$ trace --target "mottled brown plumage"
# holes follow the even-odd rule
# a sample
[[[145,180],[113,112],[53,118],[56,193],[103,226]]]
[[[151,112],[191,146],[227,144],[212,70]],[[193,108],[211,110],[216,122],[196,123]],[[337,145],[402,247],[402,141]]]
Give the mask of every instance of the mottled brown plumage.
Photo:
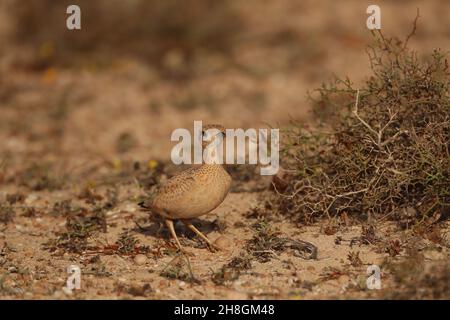
[[[181,250],[181,246],[175,233],[173,225],[173,219],[181,219],[186,225],[190,229],[206,241],[211,250],[217,249],[206,237],[189,222],[189,219],[195,218],[201,216],[210,212],[220,205],[228,194],[231,184],[231,178],[221,164],[204,164],[190,168],[169,179],[165,184],[160,187],[153,199],[145,202],[144,207],[148,208],[153,212],[163,217],[172,235]],[[219,125],[210,125],[203,127],[204,132],[209,129],[218,129],[221,135],[225,133],[225,129]],[[210,141],[217,138],[218,135],[212,137]],[[210,142],[205,142],[204,146]]]
[[[206,164],[198,167],[194,167],[182,172],[168,181],[160,189],[158,193],[153,200],[152,207],[157,213],[164,217],[172,219],[186,219],[195,218],[210,212],[223,202],[229,190],[231,182],[231,178],[221,165],[210,165]]]

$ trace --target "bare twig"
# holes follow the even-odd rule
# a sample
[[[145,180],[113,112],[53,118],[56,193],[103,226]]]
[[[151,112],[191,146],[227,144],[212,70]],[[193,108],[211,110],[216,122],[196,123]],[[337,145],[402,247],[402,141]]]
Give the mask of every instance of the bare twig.
[[[412,36],[415,35],[417,28],[417,22],[420,16],[419,12],[419,8],[417,8],[417,11],[415,19],[413,23],[413,28],[409,35],[407,37],[405,41],[403,46],[403,50],[405,50],[407,47],[409,41]]]

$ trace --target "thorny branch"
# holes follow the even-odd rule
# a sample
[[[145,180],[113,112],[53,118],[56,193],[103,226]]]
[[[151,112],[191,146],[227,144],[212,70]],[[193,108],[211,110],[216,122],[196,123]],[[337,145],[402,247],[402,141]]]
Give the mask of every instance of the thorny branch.
[[[438,51],[434,52],[428,62],[418,58],[416,53],[407,49],[402,42],[375,34],[375,44],[368,53],[373,74],[361,89],[355,90],[348,79],[338,81],[317,90],[321,100],[314,100],[321,110],[328,106],[338,115],[331,113],[325,130],[309,130],[295,123],[285,147],[285,180],[287,184],[281,192],[274,183],[277,197],[270,200],[269,208],[277,208],[281,213],[288,214],[307,223],[321,216],[330,217],[342,213],[364,218],[385,216],[400,219],[406,207],[413,207],[419,218],[446,211],[450,206],[449,148],[450,134],[448,127],[450,115],[449,82],[445,55]],[[415,33],[415,28],[407,40]]]
[[[388,121],[378,132],[375,130],[365,121],[359,116],[358,111],[359,89],[358,89],[355,103],[355,107],[353,111],[353,113],[358,120],[373,134],[374,134],[377,140],[376,141],[371,137],[369,135],[369,138],[381,151],[385,145],[393,141],[400,133],[401,135],[401,131],[398,131],[395,135],[391,137],[387,140],[386,141],[382,141],[384,131],[385,131],[388,126],[392,124],[398,112],[392,113],[390,109],[388,109],[389,111],[390,117]]]

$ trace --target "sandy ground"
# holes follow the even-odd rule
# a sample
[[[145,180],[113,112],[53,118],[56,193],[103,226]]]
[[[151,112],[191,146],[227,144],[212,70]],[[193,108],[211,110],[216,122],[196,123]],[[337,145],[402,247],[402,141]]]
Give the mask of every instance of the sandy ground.
[[[385,221],[377,224],[377,236],[384,244],[399,240],[401,249],[394,256],[379,243],[361,243],[362,226],[353,220],[330,233],[326,222],[309,226],[298,225],[283,216],[266,216],[270,229],[286,238],[310,242],[318,248],[318,259],[304,260],[288,250],[270,252],[267,263],[250,256],[250,266],[238,274],[217,276],[234,257],[246,257],[248,242],[258,233],[254,226],[259,220],[250,214],[271,183],[250,173],[248,182],[236,173],[232,192],[220,207],[195,223],[213,240],[225,246],[221,252],[211,253],[179,224],[176,229],[189,252],[190,273],[186,258],[176,253],[167,232],[138,208],[137,203],[154,184],[153,180],[172,173],[156,170],[169,160],[171,147],[170,132],[179,127],[192,129],[194,119],[207,123],[220,123],[228,127],[286,127],[292,118],[300,119],[307,127],[311,121],[306,93],[336,75],[348,76],[358,84],[369,74],[369,67],[364,49],[370,41],[370,34],[365,27],[365,1],[322,1],[269,1],[262,5],[257,1],[247,1],[237,5],[240,13],[246,16],[246,25],[240,41],[233,48],[231,57],[203,55],[195,63],[197,77],[180,83],[162,78],[155,69],[142,61],[127,56],[112,62],[107,66],[85,65],[79,68],[49,68],[39,72],[16,66],[27,62],[30,54],[19,47],[2,48],[0,59],[0,201],[4,213],[11,208],[13,217],[0,225],[0,297],[4,299],[271,299],[307,299],[388,297],[397,287],[393,273],[382,268],[383,291],[368,290],[365,285],[367,267],[372,264],[382,265],[387,258],[399,261],[404,257],[411,237],[406,232],[398,233],[396,225]],[[410,45],[427,54],[436,46],[449,51],[450,26],[448,1],[381,2],[384,34],[403,36],[410,31],[416,8],[422,10],[420,28]],[[62,248],[50,249],[48,243],[66,231],[67,215],[91,216],[99,206],[106,219],[106,232],[96,231],[89,238],[89,248],[80,252],[71,252]],[[422,239],[426,267],[448,263],[450,248]],[[69,294],[63,290],[68,275],[66,269],[71,263],[80,266],[82,271],[82,289]],[[115,245],[124,231],[139,241],[133,248],[141,248],[142,253],[120,253]],[[0,12],[0,38],[7,37],[8,15],[4,10]],[[285,31],[293,32],[296,40],[272,44]],[[108,207],[108,190],[118,193],[114,204]],[[447,237],[450,227],[443,225],[442,234]],[[82,196],[88,188],[94,195]],[[60,204],[68,200],[72,201],[68,207]],[[348,256],[359,255],[359,261]]]
[[[209,238],[225,248],[221,252],[211,253],[179,224],[176,231],[181,235],[182,243],[190,254],[188,257],[195,280],[191,279],[185,258],[176,253],[173,246],[168,243],[168,233],[163,230],[158,234],[158,225],[147,221],[147,214],[140,212],[132,201],[124,201],[115,209],[107,213],[108,228],[106,233],[100,233],[91,239],[92,246],[106,247],[115,243],[122,232],[127,231],[142,245],[148,246],[151,250],[142,255],[125,255],[89,250],[81,254],[71,254],[61,250],[51,253],[43,249],[43,243],[54,237],[54,233],[64,230],[65,219],[41,215],[31,218],[19,216],[0,233],[3,245],[1,260],[2,268],[5,272],[2,279],[2,292],[5,298],[49,298],[111,299],[134,298],[169,299],[294,299],[355,298],[380,297],[378,292],[365,289],[367,267],[373,264],[382,265],[383,261],[390,256],[388,252],[383,252],[378,245],[361,244],[358,240],[362,234],[360,225],[350,225],[333,234],[325,234],[323,226],[296,226],[283,220],[270,222],[270,227],[279,231],[283,237],[310,242],[319,248],[317,259],[305,260],[293,254],[292,250],[272,253],[268,262],[260,262],[251,257],[251,268],[241,272],[240,276],[229,281],[226,275],[224,282],[218,285],[213,281],[215,273],[220,273],[222,266],[230,262],[232,258],[246,256],[246,242],[256,234],[252,225],[258,220],[242,215],[256,205],[256,193],[232,193],[220,207],[210,216],[196,222],[200,229],[207,233]],[[67,275],[66,268],[72,264],[80,266],[82,271],[82,289],[69,295],[63,291]],[[434,245],[431,241],[426,241],[424,252],[426,264],[447,263],[450,249]],[[401,239],[394,224],[385,223],[377,226],[378,236],[387,242]],[[39,207],[48,202],[48,195],[32,195],[25,200],[27,204]],[[382,269],[383,294],[396,288],[392,286],[392,274]],[[350,253],[357,253],[360,259],[359,265],[353,265],[348,257]],[[175,269],[180,279],[171,279],[163,272]],[[399,261],[406,255],[403,249],[395,259]],[[123,192],[139,192],[131,186]]]

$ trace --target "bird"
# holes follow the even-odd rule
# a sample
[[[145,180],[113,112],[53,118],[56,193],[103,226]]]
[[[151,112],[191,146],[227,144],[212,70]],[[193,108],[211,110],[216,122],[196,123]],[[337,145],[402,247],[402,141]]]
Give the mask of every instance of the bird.
[[[231,185],[232,179],[220,161],[214,161],[219,159],[219,155],[215,146],[216,139],[223,139],[226,133],[225,129],[222,125],[214,124],[203,126],[202,137],[202,146],[204,149],[205,158],[202,164],[191,167],[170,178],[167,182],[160,186],[152,198],[139,203],[142,208],[158,215],[164,219],[172,237],[175,241],[177,246],[180,251],[184,252],[174,228],[174,220],[181,220],[186,226],[189,229],[206,242],[208,248],[212,253],[221,249],[214,244],[199,230],[192,224],[191,219],[196,218],[209,213],[219,206],[225,199],[229,192]]]

